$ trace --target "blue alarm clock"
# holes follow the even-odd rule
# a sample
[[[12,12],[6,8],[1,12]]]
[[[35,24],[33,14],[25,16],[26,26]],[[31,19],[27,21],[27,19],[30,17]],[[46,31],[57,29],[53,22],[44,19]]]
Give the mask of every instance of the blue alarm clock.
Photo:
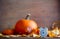
[[[48,28],[46,27],[40,27],[40,33],[41,37],[46,37],[48,34]]]

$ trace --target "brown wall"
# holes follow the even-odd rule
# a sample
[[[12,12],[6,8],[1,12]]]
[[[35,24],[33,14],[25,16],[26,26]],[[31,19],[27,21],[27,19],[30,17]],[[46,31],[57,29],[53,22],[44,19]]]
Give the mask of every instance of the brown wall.
[[[58,20],[59,15],[58,17],[59,14],[58,9],[58,1],[56,0],[0,0],[0,28],[1,30],[0,31],[7,28],[10,28],[15,25],[16,22],[20,19],[24,18],[26,15],[26,14],[31,13],[32,17],[31,15],[31,19],[36,21],[39,27],[40,26],[45,26],[50,27],[53,21]]]

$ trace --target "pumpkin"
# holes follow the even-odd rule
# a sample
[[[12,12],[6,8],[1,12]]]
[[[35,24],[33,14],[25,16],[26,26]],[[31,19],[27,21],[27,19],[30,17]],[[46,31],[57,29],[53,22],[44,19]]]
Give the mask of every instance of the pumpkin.
[[[14,33],[15,32],[11,29],[7,29],[5,30],[4,31],[3,29],[2,34],[7,35],[13,35]]]
[[[49,33],[49,37],[56,37],[60,34],[58,28],[56,26],[56,28],[48,32]]]
[[[28,34],[32,32],[37,33],[38,31],[38,27],[36,22],[32,20],[29,19],[30,15],[31,14],[28,14],[25,19],[22,19],[17,22],[15,26],[15,29],[16,33],[21,34]]]
[[[49,38],[50,37],[55,37],[55,35],[52,31],[48,31]]]

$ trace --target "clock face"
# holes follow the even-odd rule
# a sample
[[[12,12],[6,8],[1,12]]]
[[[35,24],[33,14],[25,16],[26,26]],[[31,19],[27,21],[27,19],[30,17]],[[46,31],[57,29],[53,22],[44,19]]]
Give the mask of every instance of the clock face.
[[[42,26],[40,29],[40,33],[41,37],[46,37],[48,33],[48,28],[46,27],[43,28]]]

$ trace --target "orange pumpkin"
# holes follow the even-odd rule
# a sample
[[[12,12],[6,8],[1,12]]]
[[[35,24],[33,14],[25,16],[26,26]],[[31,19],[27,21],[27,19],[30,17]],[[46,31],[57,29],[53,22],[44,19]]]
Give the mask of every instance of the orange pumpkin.
[[[16,24],[15,27],[15,31],[20,34],[28,34],[32,32],[37,32],[38,28],[37,23],[35,21],[31,20],[29,20],[29,16],[31,15],[27,15],[26,19],[19,20]]]
[[[13,35],[14,33],[15,32],[11,29],[6,29],[8,30],[4,30],[1,32],[5,35]]]

